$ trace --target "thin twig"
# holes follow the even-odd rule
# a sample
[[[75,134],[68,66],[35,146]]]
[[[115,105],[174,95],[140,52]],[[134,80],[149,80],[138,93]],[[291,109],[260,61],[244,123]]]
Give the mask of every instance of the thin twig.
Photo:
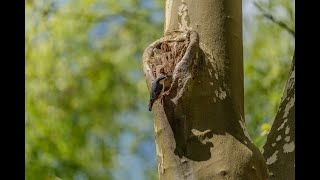
[[[254,5],[262,12],[264,17],[270,20],[274,23],[278,25],[286,30],[294,37],[295,37],[295,33],[294,30],[293,30],[290,28],[289,27],[287,24],[282,21],[275,19],[273,15],[272,17],[272,14],[269,13],[265,10],[256,2],[254,2]]]

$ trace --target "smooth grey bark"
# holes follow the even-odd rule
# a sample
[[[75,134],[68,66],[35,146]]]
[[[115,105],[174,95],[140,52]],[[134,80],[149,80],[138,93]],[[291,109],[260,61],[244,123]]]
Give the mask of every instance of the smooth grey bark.
[[[267,141],[263,149],[263,154],[266,160],[268,168],[269,179],[272,180],[272,179],[277,180],[282,179],[291,180],[295,179],[295,56],[294,54],[292,64],[290,72],[282,98],[279,108],[270,132],[267,137]]]
[[[267,179],[267,169],[265,160],[260,151],[252,144],[245,125],[243,105],[243,65],[242,42],[242,0],[221,0],[217,1],[209,0],[194,1],[190,0],[166,0],[164,36],[147,47],[143,56],[143,68],[149,90],[152,82],[161,72],[173,78],[165,96],[156,101],[153,108],[154,116],[154,124],[159,178],[164,180],[179,179],[225,179],[254,180]]]

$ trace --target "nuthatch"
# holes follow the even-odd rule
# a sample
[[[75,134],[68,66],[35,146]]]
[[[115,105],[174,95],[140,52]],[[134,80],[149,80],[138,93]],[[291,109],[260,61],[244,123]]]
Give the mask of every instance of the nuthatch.
[[[168,77],[164,75],[161,75],[157,78],[156,78],[152,84],[150,94],[149,107],[149,111],[153,110],[152,109],[152,106],[156,99],[157,100],[161,95],[161,94],[164,90],[164,80]]]

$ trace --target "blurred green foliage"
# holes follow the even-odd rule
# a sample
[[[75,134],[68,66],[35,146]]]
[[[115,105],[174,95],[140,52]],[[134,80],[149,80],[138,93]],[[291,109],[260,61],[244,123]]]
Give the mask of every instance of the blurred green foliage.
[[[255,1],[266,10],[263,12],[259,11],[253,4],[253,1],[249,1],[248,8],[254,9],[254,17],[244,17],[244,31],[248,38],[244,38],[244,72],[245,114],[249,133],[252,137],[255,144],[261,149],[266,141],[265,124],[269,124],[271,126],[276,114],[290,69],[295,44],[294,37],[287,31],[263,16],[265,11],[289,26],[294,31],[294,1],[290,0],[269,1],[269,0]]]
[[[26,136],[26,179],[49,179],[56,176],[65,179],[110,179],[114,176],[111,171],[112,167],[116,166],[116,156],[120,149],[118,141],[122,132],[131,132],[137,140],[151,138],[153,134],[151,115],[147,110],[147,91],[141,68],[141,55],[146,45],[161,36],[162,22],[151,19],[151,11],[164,11],[158,8],[163,4],[154,4],[155,7],[143,8],[142,2],[134,0],[112,1],[87,0],[49,1],[36,1],[26,1],[26,25],[25,29],[26,59],[26,116],[25,120]],[[124,115],[135,117],[130,123]],[[157,165],[152,165],[152,173]]]
[[[153,41],[162,35],[163,27],[163,13],[164,1],[135,0],[26,0],[25,17],[26,99],[25,126],[26,131],[25,146],[26,180],[38,179],[49,180],[58,178],[79,180],[86,179],[134,179],[157,179],[157,168],[155,154],[155,146],[153,140],[153,128],[152,113],[148,113],[147,108],[148,95],[141,67],[141,58],[144,48]],[[245,74],[245,110],[249,131],[255,143],[261,148],[266,136],[260,135],[266,128],[259,128],[264,123],[271,124],[276,112],[288,73],[294,46],[294,39],[286,32],[273,23],[266,20],[257,13],[252,22],[244,22],[244,27],[247,23],[254,27],[246,30],[250,37],[244,40]],[[266,2],[262,5],[275,14],[280,14],[273,9],[280,7],[290,15],[281,16],[292,28],[294,20],[292,2],[288,0],[282,0],[276,3]]]

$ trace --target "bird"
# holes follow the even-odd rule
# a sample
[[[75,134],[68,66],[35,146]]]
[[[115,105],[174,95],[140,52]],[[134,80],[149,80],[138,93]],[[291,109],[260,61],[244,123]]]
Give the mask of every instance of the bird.
[[[161,94],[164,90],[164,82],[167,77],[166,75],[162,75],[162,74],[154,80],[152,84],[150,94],[149,107],[149,111],[153,110],[152,109],[153,104],[161,95]]]

